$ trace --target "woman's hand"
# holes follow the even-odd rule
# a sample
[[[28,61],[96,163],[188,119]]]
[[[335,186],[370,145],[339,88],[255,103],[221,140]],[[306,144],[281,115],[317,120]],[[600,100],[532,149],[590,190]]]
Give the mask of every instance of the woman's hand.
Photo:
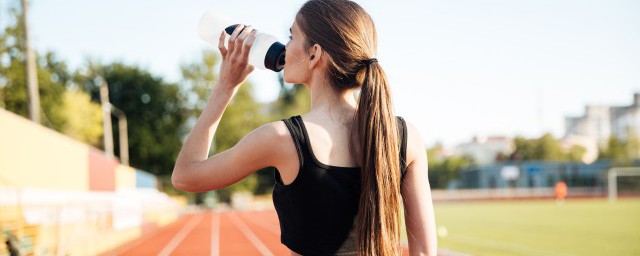
[[[226,32],[222,31],[219,41],[219,49],[222,55],[222,62],[217,86],[220,86],[224,88],[235,92],[238,86],[246,80],[249,74],[253,71],[254,67],[248,64],[248,60],[249,52],[256,36],[256,34],[251,26],[238,25],[235,29],[230,38],[228,44],[228,50],[224,45],[224,41],[226,36]]]

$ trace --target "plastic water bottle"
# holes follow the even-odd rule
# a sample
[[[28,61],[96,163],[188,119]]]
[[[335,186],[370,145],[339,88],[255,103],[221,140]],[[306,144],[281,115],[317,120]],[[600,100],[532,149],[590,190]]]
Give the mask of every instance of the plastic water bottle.
[[[269,69],[277,72],[283,69],[285,61],[285,47],[282,43],[278,42],[276,37],[272,35],[256,31],[257,34],[250,50],[248,62],[255,67],[263,69]],[[228,34],[225,39],[224,44],[228,49],[228,40],[234,30],[240,23],[233,20],[221,13],[212,11],[207,11],[200,19],[198,27],[198,34],[201,39],[215,47],[218,47],[220,34],[224,30]]]

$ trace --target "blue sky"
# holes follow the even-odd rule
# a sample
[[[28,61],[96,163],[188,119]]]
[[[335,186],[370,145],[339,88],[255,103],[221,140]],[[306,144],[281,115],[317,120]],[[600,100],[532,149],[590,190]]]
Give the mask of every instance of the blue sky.
[[[631,103],[633,92],[640,92],[640,1],[596,1],[582,0],[560,1],[543,0],[529,1],[484,1],[460,0],[438,1],[358,1],[372,16],[378,30],[378,59],[390,78],[396,112],[416,125],[428,146],[439,140],[449,146],[469,140],[473,135],[510,135],[537,136],[550,131],[559,138],[564,132],[564,115],[582,115],[585,104],[627,105]],[[229,16],[272,34],[286,42],[289,27],[297,10],[304,1],[178,1],[138,0],[134,1],[60,0],[32,0],[30,14],[33,43],[37,50],[52,50],[73,67],[81,66],[87,57],[108,61],[119,60],[147,68],[153,73],[171,81],[179,80],[179,64],[196,60],[202,49],[212,48],[197,37],[196,29],[199,18],[207,10],[221,10]],[[249,77],[257,89],[256,94],[261,101],[273,101],[279,92],[275,72],[257,71]],[[0,0],[0,7],[4,8],[17,0]],[[6,19],[0,17],[0,26],[6,25]]]

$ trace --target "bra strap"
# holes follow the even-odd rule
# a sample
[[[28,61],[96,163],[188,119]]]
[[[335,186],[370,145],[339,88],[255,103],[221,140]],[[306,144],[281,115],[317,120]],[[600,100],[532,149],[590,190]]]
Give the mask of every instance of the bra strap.
[[[407,165],[406,161],[407,157],[407,129],[405,120],[400,116],[397,116],[398,125],[398,129],[400,142],[400,161],[401,177],[401,181],[403,180],[406,173]]]
[[[304,163],[304,155],[303,153],[304,149],[303,145],[305,145],[304,136],[301,128],[299,124],[295,118],[296,117],[292,117],[288,119],[282,119],[283,123],[284,122],[288,129],[291,135],[295,145],[297,152],[299,160],[300,167],[301,169]]]

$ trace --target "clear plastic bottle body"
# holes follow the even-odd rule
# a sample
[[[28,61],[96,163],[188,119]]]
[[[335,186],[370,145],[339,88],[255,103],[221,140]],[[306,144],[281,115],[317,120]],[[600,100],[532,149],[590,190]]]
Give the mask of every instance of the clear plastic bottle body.
[[[277,39],[273,36],[268,34],[262,33],[258,33],[249,53],[249,62],[256,67],[266,69],[265,62],[265,57],[269,49],[273,44],[277,42]]]
[[[263,69],[269,69],[277,72],[283,68],[284,62],[284,45],[277,41],[277,37],[257,31],[256,38],[253,43],[249,55],[249,63],[255,67]],[[223,14],[218,12],[208,11],[201,17],[198,27],[198,36],[204,41],[218,49],[220,33],[225,29],[228,35],[225,39],[224,44],[228,48],[229,31],[233,31],[233,26],[240,24],[234,20],[229,18]]]

